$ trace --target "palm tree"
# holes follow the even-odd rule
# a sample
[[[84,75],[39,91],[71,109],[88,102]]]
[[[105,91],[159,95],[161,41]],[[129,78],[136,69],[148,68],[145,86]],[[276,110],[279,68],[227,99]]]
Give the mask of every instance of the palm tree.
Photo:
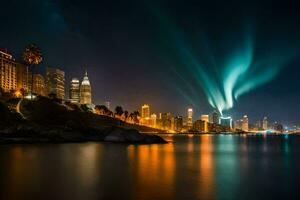
[[[31,99],[32,101],[33,83],[33,74],[34,66],[35,66],[41,63],[43,58],[42,59],[42,54],[39,48],[34,44],[30,44],[26,46],[23,52],[22,58],[23,56],[23,60],[31,69],[32,74],[31,81],[31,87],[30,91],[31,95]]]
[[[120,106],[116,106],[115,111],[115,115],[119,116],[123,116],[122,115],[124,112],[122,107]]]

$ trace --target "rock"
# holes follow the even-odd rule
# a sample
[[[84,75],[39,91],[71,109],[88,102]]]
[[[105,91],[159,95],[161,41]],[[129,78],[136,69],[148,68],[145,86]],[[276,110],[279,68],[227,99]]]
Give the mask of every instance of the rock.
[[[103,133],[107,136],[104,137],[104,141],[109,142],[128,143],[145,143],[149,144],[154,143],[167,143],[164,139],[159,136],[155,135],[140,133],[136,130],[132,129],[126,129],[117,127],[114,127],[107,129]]]

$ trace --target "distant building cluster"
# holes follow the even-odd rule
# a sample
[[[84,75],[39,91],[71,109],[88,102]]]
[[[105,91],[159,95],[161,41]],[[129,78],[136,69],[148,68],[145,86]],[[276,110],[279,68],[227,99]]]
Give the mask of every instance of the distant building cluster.
[[[144,104],[141,108],[140,124],[151,127],[165,130],[171,132],[192,132],[203,133],[226,132],[256,132],[263,131],[265,132],[271,130],[277,132],[283,132],[283,126],[279,123],[275,122],[271,127],[268,122],[268,118],[264,116],[263,120],[258,122],[254,124],[249,124],[249,119],[247,115],[245,115],[240,119],[233,122],[232,117],[228,116],[220,116],[218,112],[215,111],[210,114],[202,114],[198,119],[194,119],[194,113],[192,108],[187,108],[186,112],[186,116],[173,116],[170,112],[156,114],[150,112],[150,104]]]
[[[31,87],[31,83],[33,83],[32,88],[32,92],[34,95],[54,97],[60,99],[64,101],[68,100],[73,103],[84,104],[92,104],[92,94],[91,85],[86,71],[81,84],[78,78],[73,78],[70,83],[69,90],[69,99],[66,98],[65,72],[60,69],[49,66],[46,69],[46,73],[44,77],[42,74],[35,73],[32,77],[32,73],[29,68],[29,67],[21,63],[16,61],[14,57],[5,49],[0,49],[0,85],[1,89],[5,92],[14,94],[16,96],[24,96],[29,95]]]

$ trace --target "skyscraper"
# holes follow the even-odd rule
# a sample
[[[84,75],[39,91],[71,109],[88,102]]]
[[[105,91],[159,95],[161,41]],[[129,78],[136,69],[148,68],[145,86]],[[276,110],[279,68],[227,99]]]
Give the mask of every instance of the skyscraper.
[[[28,66],[25,65],[20,63],[17,63],[16,67],[17,73],[17,91],[21,92],[22,90],[25,94],[26,93],[29,91],[30,87],[31,77],[31,73],[29,71]]]
[[[243,119],[242,124],[242,130],[245,131],[249,131],[249,121],[247,115],[244,115],[242,121]]]
[[[80,103],[83,104],[91,104],[92,102],[91,86],[89,80],[87,72],[86,72],[80,87]]]
[[[203,121],[207,122],[208,124],[209,120],[209,115],[201,115],[200,119]]]
[[[72,78],[71,82],[70,83],[70,87],[69,92],[70,102],[73,103],[80,103],[80,83],[79,79],[75,78]]]
[[[262,126],[263,130],[268,130],[268,121],[267,117],[264,117],[263,120],[263,128]]]
[[[148,118],[149,120],[150,116],[150,106],[148,104],[144,104],[141,109],[141,116],[143,119],[147,119]]]
[[[183,126],[183,117],[181,116],[176,116],[174,119],[174,129],[175,131],[179,131],[180,132],[182,130]]]
[[[215,111],[211,114],[211,118],[210,122],[214,124],[219,124],[219,114]]]
[[[48,89],[47,90],[48,95],[55,95],[56,97],[56,98],[64,100],[65,98],[65,72],[59,69],[48,67],[47,66],[46,73],[46,84]]]
[[[17,81],[16,64],[15,59],[12,57],[13,56],[6,51],[0,49],[0,86],[5,92],[9,92],[17,89]]]
[[[150,124],[152,127],[156,127],[157,119],[157,115],[153,113],[152,115],[151,113],[150,119],[151,117]]]
[[[45,96],[46,94],[46,88],[45,81],[44,77],[40,74],[34,74],[33,77],[33,93],[34,93],[41,96]]]
[[[188,108],[187,113],[187,125],[188,127],[192,127],[193,125],[193,109],[192,108]]]

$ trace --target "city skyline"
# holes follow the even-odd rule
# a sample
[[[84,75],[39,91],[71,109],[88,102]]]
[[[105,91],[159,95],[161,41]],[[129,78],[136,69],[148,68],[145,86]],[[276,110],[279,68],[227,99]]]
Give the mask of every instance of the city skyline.
[[[182,73],[183,78],[177,75],[182,71],[176,71],[169,66],[177,64],[184,66],[175,60],[171,62],[173,56],[168,53],[169,49],[177,50],[170,44],[160,43],[170,37],[162,33],[170,31],[180,33],[183,28],[192,41],[199,41],[203,48],[208,47],[207,51],[199,52],[209,57],[212,49],[219,51],[220,46],[233,47],[222,42],[224,36],[234,37],[240,44],[241,24],[245,25],[247,30],[254,45],[254,60],[264,58],[264,54],[270,49],[274,50],[273,54],[276,58],[282,47],[286,49],[285,54],[292,55],[291,60],[284,55],[283,60],[289,60],[280,67],[280,72],[272,80],[244,95],[234,103],[234,107],[228,112],[235,120],[246,114],[256,121],[266,116],[271,120],[277,120],[287,125],[298,124],[300,120],[298,106],[300,99],[299,92],[300,86],[296,84],[299,60],[293,56],[298,55],[298,45],[297,36],[299,32],[298,26],[293,26],[297,21],[296,6],[288,2],[282,6],[276,1],[269,5],[269,1],[251,3],[246,1],[242,3],[237,2],[227,5],[222,3],[215,8],[212,3],[203,3],[199,12],[193,10],[189,13],[185,11],[194,6],[191,2],[183,4],[177,1],[171,7],[168,0],[163,3],[155,2],[151,5],[131,1],[127,3],[114,4],[107,2],[100,5],[96,2],[92,2],[88,5],[83,5],[79,2],[74,3],[72,8],[66,7],[67,3],[55,1],[31,2],[33,15],[28,16],[22,8],[29,7],[21,2],[16,6],[10,2],[5,3],[8,9],[2,13],[5,23],[13,24],[12,29],[24,30],[22,38],[10,33],[18,31],[4,31],[0,33],[1,47],[6,48],[19,58],[24,46],[31,42],[38,43],[45,55],[44,62],[37,68],[38,72],[45,71],[47,65],[60,66],[68,75],[66,83],[70,82],[72,78],[82,73],[82,67],[86,66],[93,84],[94,98],[95,104],[101,104],[105,101],[110,101],[113,106],[120,105],[129,110],[134,110],[144,102],[152,103],[155,112],[173,112],[179,115],[184,115],[186,108],[193,107],[194,113],[198,116],[209,113],[214,110],[209,104],[205,93],[201,87],[195,86],[194,80],[190,78],[191,73]],[[84,14],[92,7],[101,7],[101,9],[107,9],[111,12],[103,12],[106,21],[94,10],[86,19],[75,16],[79,8]],[[195,20],[196,28],[189,24],[181,24],[181,17]],[[18,16],[13,16],[7,12],[12,7],[18,12]],[[211,18],[210,10],[220,11],[216,18]],[[183,11],[180,15],[172,13],[178,7],[182,7]],[[29,25],[21,23],[23,19],[36,22]],[[263,13],[263,9],[271,7],[274,12]],[[165,17],[175,19],[169,22],[162,22]],[[270,24],[271,19],[282,19],[273,24]],[[119,24],[111,23],[115,20],[124,25],[120,28]],[[226,27],[233,29],[236,33],[229,32]],[[211,44],[210,37],[215,38],[215,43]],[[91,23],[89,28],[84,25],[87,21]],[[164,23],[168,23],[165,27],[171,30],[163,30]],[[231,5],[234,12],[227,12]],[[176,29],[172,31],[172,24],[176,24]],[[195,32],[196,36],[191,36],[191,32]],[[218,60],[223,54],[217,54]],[[201,18],[210,20],[202,22]],[[199,60],[206,62],[204,57]],[[127,11],[121,11],[124,6]],[[224,55],[229,54],[224,49]],[[135,84],[144,82],[150,84]],[[248,5],[252,9],[245,9]],[[31,31],[24,31],[30,27]],[[126,84],[119,84],[120,80]],[[133,16],[139,16],[138,20]],[[241,17],[236,19],[235,15]],[[235,21],[231,22],[232,17]],[[161,16],[160,20],[156,19]],[[225,10],[221,10],[224,6]],[[192,85],[191,89],[188,85]]]

